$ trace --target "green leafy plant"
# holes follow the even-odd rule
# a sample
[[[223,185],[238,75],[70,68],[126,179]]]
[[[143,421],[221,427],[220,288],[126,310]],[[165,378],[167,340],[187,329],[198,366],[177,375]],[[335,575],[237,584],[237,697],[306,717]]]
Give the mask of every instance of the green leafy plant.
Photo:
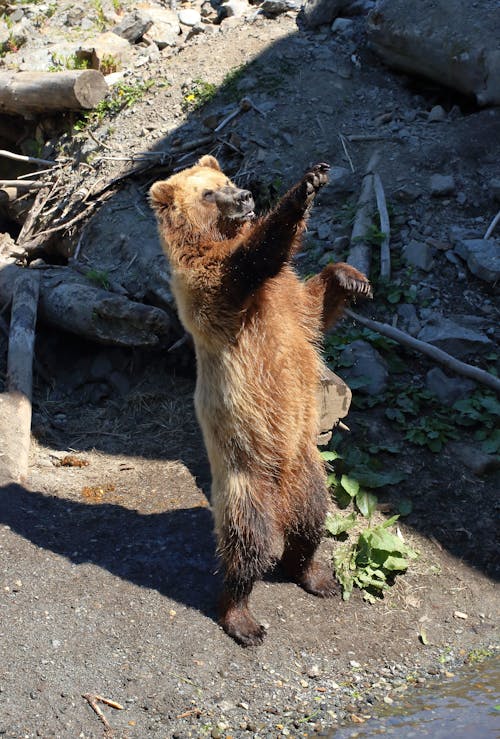
[[[91,3],[95,11],[96,15],[96,24],[99,30],[103,31],[106,27],[106,18],[102,4],[102,0],[91,0]]]
[[[418,556],[416,552],[398,536],[388,530],[398,518],[397,514],[381,524],[365,528],[354,541],[338,545],[333,556],[333,563],[337,577],[342,587],[342,596],[345,601],[349,599],[355,586],[362,590],[364,599],[372,603],[388,589],[395,575],[406,571],[411,560]],[[348,524],[332,526],[333,533],[338,529],[347,531],[354,526],[351,513],[346,519]]]

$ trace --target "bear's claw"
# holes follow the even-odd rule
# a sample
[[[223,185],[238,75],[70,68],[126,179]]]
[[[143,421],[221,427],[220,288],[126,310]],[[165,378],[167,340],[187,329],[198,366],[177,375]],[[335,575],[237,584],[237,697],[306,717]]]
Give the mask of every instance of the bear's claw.
[[[318,190],[328,182],[328,173],[330,169],[330,165],[326,163],[322,162],[312,166],[306,173],[304,177],[307,183],[307,194],[310,195],[317,192]]]

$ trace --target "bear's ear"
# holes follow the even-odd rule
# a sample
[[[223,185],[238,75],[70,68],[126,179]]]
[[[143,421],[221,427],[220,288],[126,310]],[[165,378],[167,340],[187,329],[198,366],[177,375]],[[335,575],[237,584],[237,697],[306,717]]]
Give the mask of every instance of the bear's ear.
[[[150,189],[149,193],[151,206],[155,209],[169,208],[173,204],[174,198],[174,187],[166,181],[158,181]]]
[[[221,172],[221,168],[216,158],[211,155],[204,155],[197,162],[198,166],[204,167],[208,167],[216,170]]]

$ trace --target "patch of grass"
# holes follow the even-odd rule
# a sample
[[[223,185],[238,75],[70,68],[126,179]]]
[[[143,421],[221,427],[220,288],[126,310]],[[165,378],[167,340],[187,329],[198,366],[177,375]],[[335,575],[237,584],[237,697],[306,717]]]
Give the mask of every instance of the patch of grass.
[[[218,87],[214,84],[198,78],[192,81],[192,84],[185,91],[183,99],[183,109],[191,111],[199,109],[211,101],[215,97]]]
[[[74,126],[75,131],[79,132],[84,130],[90,124],[95,123],[99,123],[107,116],[112,116],[116,115],[123,109],[132,106],[141,99],[145,92],[153,86],[154,82],[153,79],[133,85],[121,82],[114,86],[106,98],[97,105],[93,111],[83,115],[80,119]]]
[[[84,70],[89,68],[90,64],[88,59],[80,58],[75,54],[64,56],[53,52],[52,57],[52,64],[49,68],[49,71],[58,71],[62,69],[75,70],[83,69]]]
[[[104,289],[109,289],[110,285],[108,272],[106,271],[94,269],[89,269],[85,274],[86,278],[95,285]]]
[[[107,23],[102,3],[102,0],[91,0],[91,4],[96,14],[96,25],[100,31],[104,31],[106,27]]]

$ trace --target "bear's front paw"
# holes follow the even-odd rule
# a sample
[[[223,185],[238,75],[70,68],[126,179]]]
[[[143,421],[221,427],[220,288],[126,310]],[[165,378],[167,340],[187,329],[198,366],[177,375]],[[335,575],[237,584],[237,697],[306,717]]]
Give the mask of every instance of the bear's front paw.
[[[326,163],[322,162],[312,166],[304,175],[304,181],[306,182],[307,192],[308,196],[314,195],[318,190],[328,182],[328,173],[330,169],[330,165]]]
[[[332,266],[337,281],[340,287],[348,293],[350,297],[354,298],[358,296],[369,298],[373,297],[371,285],[367,277],[362,273],[350,265],[343,263],[338,263]]]

